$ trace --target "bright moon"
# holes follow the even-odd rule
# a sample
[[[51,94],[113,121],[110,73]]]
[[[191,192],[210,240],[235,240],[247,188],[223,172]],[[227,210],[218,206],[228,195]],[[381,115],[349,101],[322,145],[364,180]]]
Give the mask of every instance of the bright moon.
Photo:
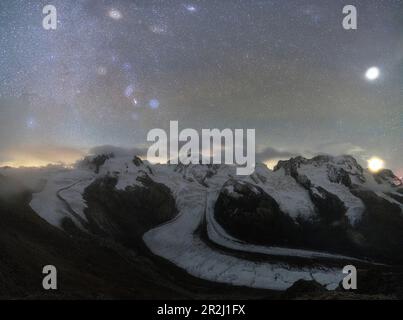
[[[380,71],[378,67],[372,67],[367,70],[365,75],[367,79],[371,81],[375,80],[379,77],[380,73]]]
[[[368,167],[370,171],[375,173],[379,171],[384,168],[384,162],[382,159],[375,157],[374,157],[368,160]]]

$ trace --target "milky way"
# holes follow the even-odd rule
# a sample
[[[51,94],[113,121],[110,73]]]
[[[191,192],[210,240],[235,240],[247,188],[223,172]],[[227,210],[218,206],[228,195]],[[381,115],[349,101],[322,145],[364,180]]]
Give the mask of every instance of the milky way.
[[[27,152],[34,152],[37,158],[52,153],[52,161],[69,159],[94,146],[108,144],[126,147],[145,147],[147,132],[154,127],[167,128],[170,120],[178,120],[181,128],[256,128],[257,150],[268,159],[297,154],[309,156],[319,153],[351,153],[363,162],[374,155],[383,158],[388,166],[402,174],[403,72],[403,1],[384,1],[372,0],[354,1],[358,11],[358,29],[346,31],[342,26],[344,0],[297,1],[105,1],[95,0],[57,1],[1,0],[0,7],[0,163],[21,163]],[[57,30],[45,30],[42,26],[42,8],[47,4],[55,5],[58,15]],[[367,70],[375,66],[380,70],[379,77],[370,82],[366,77]]]

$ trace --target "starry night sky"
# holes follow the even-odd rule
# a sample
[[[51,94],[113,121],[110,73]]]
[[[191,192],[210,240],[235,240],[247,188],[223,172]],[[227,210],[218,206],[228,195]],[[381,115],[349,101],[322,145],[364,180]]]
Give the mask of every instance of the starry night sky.
[[[74,160],[92,147],[106,144],[131,148],[145,148],[147,131],[153,128],[168,128],[170,120],[178,120],[180,128],[256,128],[258,159],[266,161],[298,155],[311,156],[320,153],[351,154],[364,163],[368,157],[377,156],[384,159],[388,166],[403,176],[403,1],[391,0],[316,0],[275,1],[253,0],[160,1],[48,0],[1,0],[0,5],[0,164],[31,165]],[[352,3],[358,8],[358,31],[347,31],[342,28],[342,7]],[[42,26],[42,9],[47,3],[57,7],[58,23],[57,30],[45,30]],[[380,69],[380,77],[373,82],[365,78],[365,71],[373,65]]]

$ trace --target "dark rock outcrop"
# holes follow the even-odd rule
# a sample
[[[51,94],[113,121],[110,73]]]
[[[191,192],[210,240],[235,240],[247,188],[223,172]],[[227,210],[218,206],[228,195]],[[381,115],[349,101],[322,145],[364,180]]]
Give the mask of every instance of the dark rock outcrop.
[[[383,169],[378,172],[373,174],[375,181],[379,184],[387,183],[388,184],[393,187],[400,187],[402,186],[402,182],[391,170],[387,169]]]
[[[316,208],[319,214],[321,220],[327,223],[336,223],[345,222],[346,218],[345,213],[346,213],[346,209],[343,202],[335,195],[326,190],[319,186],[317,187],[313,187],[308,190],[310,197]]]
[[[277,202],[260,188],[245,182],[241,182],[233,180],[229,180],[224,186],[217,200],[215,207],[215,218],[230,234],[245,241],[253,243],[285,245],[292,241],[293,236],[298,234],[297,229],[298,227],[289,216],[281,212]]]
[[[128,246],[133,246],[140,239],[144,232],[156,226],[173,218],[177,213],[175,202],[168,187],[162,184],[154,182],[148,175],[144,174],[136,179],[142,184],[127,187],[123,190],[119,190],[115,188],[117,181],[117,177],[107,176],[98,179],[86,188],[84,194],[84,198],[87,203],[85,214],[89,222],[89,227],[93,233],[111,237]]]
[[[363,249],[369,255],[382,261],[403,263],[403,216],[399,205],[392,203],[381,197],[372,191],[360,188],[356,188],[351,190],[355,196],[359,197],[364,203],[366,208],[360,222],[356,225],[356,229],[363,237]]]
[[[323,286],[319,283],[313,280],[307,280],[301,279],[297,281],[290,287],[285,291],[282,297],[284,299],[295,299],[303,297],[307,298],[308,297],[324,293],[326,293],[328,290]]]
[[[90,235],[84,233],[77,228],[71,220],[67,219],[63,224],[68,225],[73,232],[69,234],[51,225],[36,214],[30,207],[31,194],[29,190],[23,188],[14,180],[0,176],[0,190],[10,189],[11,184],[19,187],[11,190],[6,197],[0,197],[0,299],[101,299],[124,298],[154,298],[187,297],[174,288],[174,283],[169,289],[165,282],[166,278],[161,277],[161,271],[155,271],[155,266],[146,259],[110,243],[102,242]],[[58,291],[45,291],[42,286],[43,275],[42,268],[46,265],[54,265],[58,272]]]
[[[99,173],[100,168],[104,165],[107,160],[111,158],[115,158],[113,153],[108,153],[106,154],[102,154],[94,156],[89,156],[85,158],[80,162],[79,166],[85,167],[90,169],[94,171],[95,173]]]
[[[133,164],[138,167],[142,165],[143,163],[143,162],[138,156],[134,156],[133,160]]]

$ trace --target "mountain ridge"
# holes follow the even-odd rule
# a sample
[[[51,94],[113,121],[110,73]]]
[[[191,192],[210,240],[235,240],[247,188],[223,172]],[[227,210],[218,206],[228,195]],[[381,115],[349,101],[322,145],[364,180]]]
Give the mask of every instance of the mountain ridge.
[[[352,156],[320,156],[310,159],[299,157],[280,162],[273,171],[258,163],[253,175],[242,177],[235,175],[235,166],[192,164],[188,165],[152,164],[134,155],[117,155],[107,153],[88,157],[71,169],[62,169],[40,174],[41,179],[46,178],[46,185],[31,196],[30,207],[50,224],[71,233],[74,226],[83,232],[113,241],[130,249],[141,240],[153,254],[169,261],[193,276],[218,283],[274,290],[284,290],[300,279],[317,281],[331,289],[336,288],[343,276],[339,269],[347,260],[364,267],[377,267],[379,263],[402,264],[403,258],[400,249],[403,245],[402,184],[392,172],[387,170],[374,174],[361,167]],[[17,170],[6,169],[9,175]]]

